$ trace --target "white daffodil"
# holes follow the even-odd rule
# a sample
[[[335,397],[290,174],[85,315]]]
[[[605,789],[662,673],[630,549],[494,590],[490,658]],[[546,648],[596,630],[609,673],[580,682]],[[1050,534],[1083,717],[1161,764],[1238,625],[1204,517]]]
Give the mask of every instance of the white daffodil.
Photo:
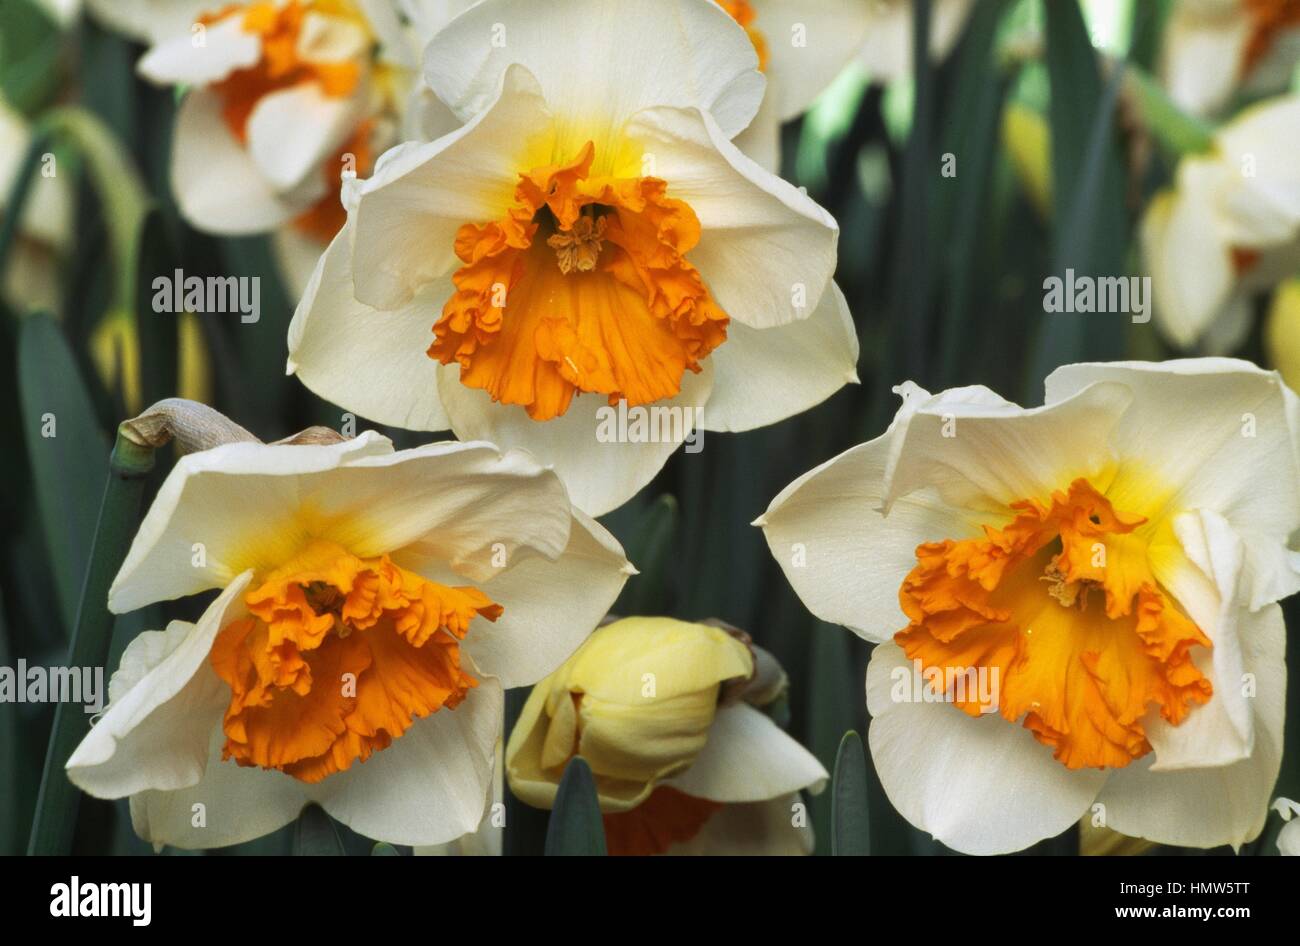
[[[1287,88],[1300,54],[1300,6],[1290,0],[1178,0],[1169,16],[1162,39],[1161,66],[1162,80],[1174,102],[1195,115],[1208,116],[1221,110],[1238,90],[1248,94],[1271,94]]]
[[[1285,856],[1300,856],[1300,819],[1293,820],[1294,816],[1300,813],[1300,804],[1290,799],[1279,797],[1275,802],[1273,807],[1280,815],[1285,823],[1277,838],[1277,843],[1280,853]]]
[[[1254,106],[1217,131],[1212,152],[1185,156],[1178,165],[1174,187],[1156,195],[1148,206],[1141,227],[1142,248],[1151,279],[1157,325],[1174,344],[1215,354],[1231,352],[1249,332],[1252,296],[1293,274],[1300,263],[1300,168],[1294,159],[1295,142],[1300,135],[1300,96],[1286,96]]]
[[[506,747],[506,771],[513,794],[532,806],[551,809],[566,763],[577,754],[593,769],[609,854],[810,854],[813,839],[799,791],[820,792],[828,775],[816,759],[756,707],[777,696],[783,677],[773,658],[751,646],[746,636],[719,627],[664,618],[621,618],[597,630],[567,662],[532,690]]]
[[[371,179],[347,187],[348,223],[321,260],[290,327],[288,368],[317,394],[379,422],[526,447],[562,475],[577,506],[596,516],[622,504],[650,479],[692,430],[740,431],[773,423],[821,402],[856,376],[857,340],[843,297],[831,281],[839,232],[833,220],[805,195],[745,157],[730,141],[757,113],[764,85],[751,40],[712,0],[540,0],[529,4],[484,0],[442,29],[425,51],[429,87],[467,124],[432,143],[403,145],[382,156]]]
[[[491,795],[494,755],[502,734],[502,688],[532,684],[561,664],[597,624],[631,572],[619,546],[599,524],[572,510],[560,480],[521,452],[500,453],[488,444],[441,443],[395,453],[389,440],[371,432],[341,443],[306,445],[227,444],[181,458],[161,488],[110,591],[109,608],[118,613],[211,589],[222,590],[195,625],[175,621],[164,631],[144,633],[130,644],[110,685],[110,705],[66,765],[71,781],[95,797],[130,797],[135,829],[145,840],[185,848],[217,847],[255,838],[292,821],[309,800],[365,836],[397,844],[436,845],[476,830]]]
[[[58,272],[58,258],[70,246],[72,230],[72,199],[65,177],[38,170],[24,208],[8,264],[0,282],[0,293],[8,304],[19,312],[34,310],[57,311],[62,290]],[[4,205],[30,144],[31,129],[22,115],[0,99],[0,217],[7,211]]]
[[[913,36],[914,12],[912,0],[863,0],[871,16],[861,57],[871,77],[882,82],[911,77],[914,71],[913,58]],[[973,7],[973,0],[931,0],[929,51],[932,59],[942,60],[954,46]]]
[[[794,589],[814,613],[876,643],[866,678],[871,752],[886,793],[904,818],[960,852],[1008,853],[1064,831],[1089,812],[1091,823],[1160,843],[1198,847],[1242,844],[1261,832],[1280,764],[1286,687],[1285,632],[1278,600],[1300,588],[1297,557],[1286,541],[1300,523],[1300,476],[1293,430],[1300,403],[1275,374],[1233,359],[1194,359],[1164,363],[1071,364],[1048,376],[1045,406],[1026,410],[978,386],[931,395],[909,383],[900,388],[905,403],[887,432],[804,475],[778,495],[758,523]]]
[[[767,89],[756,116],[734,141],[746,154],[771,171],[777,171],[780,159],[780,124],[801,115],[864,46],[871,14],[870,5],[860,0],[716,0],[744,28],[756,50],[760,67],[767,79]]]
[[[184,34],[188,35],[203,13],[216,11],[227,5],[218,0],[85,0],[85,7],[91,16],[106,27],[141,42],[148,44]]]
[[[455,125],[446,109],[431,109],[418,88],[419,50],[428,36],[471,0],[248,0],[226,4],[213,0],[137,0],[132,4],[101,10],[116,26],[151,43],[137,69],[152,82],[189,88],[177,114],[171,161],[172,187],[182,213],[196,228],[219,234],[277,233],[276,249],[289,281],[300,293],[317,258],[345,221],[340,195],[341,180],[370,172],[377,154],[404,139],[445,133]]]

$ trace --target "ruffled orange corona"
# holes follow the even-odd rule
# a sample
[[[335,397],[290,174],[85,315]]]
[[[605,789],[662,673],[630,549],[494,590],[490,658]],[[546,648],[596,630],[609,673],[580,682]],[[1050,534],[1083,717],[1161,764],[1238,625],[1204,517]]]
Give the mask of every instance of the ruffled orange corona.
[[[215,672],[231,687],[231,700],[225,714],[223,757],[247,766],[278,769],[305,782],[316,782],[386,747],[418,718],[457,706],[478,682],[462,669],[459,645],[476,615],[494,622],[503,610],[474,587],[445,587],[396,566],[387,556],[362,560],[333,543],[317,540],[245,596],[250,615],[227,625],[216,638],[210,658]]]
[[[687,203],[668,197],[666,181],[652,177],[592,177],[595,146],[589,141],[570,163],[537,168],[521,175],[509,213],[499,221],[461,226],[454,249],[464,265],[453,276],[456,289],[435,325],[429,356],[444,364],[459,363],[461,383],[487,391],[495,401],[524,406],[533,419],[544,421],[564,414],[576,393],[599,393],[634,406],[676,396],[685,370],[700,372],[702,360],[725,340],[728,317],[713,300],[699,273],[685,257],[700,239],[700,222]]]
[[[974,716],[995,709],[1008,721],[1020,721],[1069,768],[1122,767],[1152,750],[1141,721],[1152,708],[1173,725],[1181,724],[1193,707],[1211,699],[1212,686],[1192,662],[1192,647],[1211,647],[1210,641],[1161,588],[1147,562],[1147,539],[1140,534],[1145,518],[1120,512],[1084,478],[1042,502],[1030,498],[1011,504],[1011,522],[1000,528],[984,526],[984,538],[926,543],[917,548],[917,565],[903,581],[898,598],[911,624],[894,636],[909,658],[946,672],[939,680],[983,668],[996,680],[996,706],[982,706],[978,698],[955,689],[947,695],[962,710]]]

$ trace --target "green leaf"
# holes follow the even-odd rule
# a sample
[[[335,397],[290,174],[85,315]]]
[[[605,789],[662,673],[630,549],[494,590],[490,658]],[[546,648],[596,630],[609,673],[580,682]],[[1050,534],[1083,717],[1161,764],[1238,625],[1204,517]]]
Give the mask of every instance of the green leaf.
[[[114,620],[106,605],[110,583],[119,569],[138,526],[140,508],[145,480],[155,464],[152,448],[139,446],[120,432],[109,460],[110,470],[94,532],[94,537],[65,666],[77,667],[105,666],[108,662]],[[66,762],[89,730],[89,716],[81,705],[63,702],[57,705],[43,769],[29,849],[30,854],[65,855],[71,850],[80,795],[65,773]]]
[[[975,7],[962,45],[954,93],[946,115],[945,153],[954,155],[960,163],[955,177],[942,179],[944,204],[942,217],[948,221],[949,250],[945,255],[946,272],[945,301],[942,311],[940,376],[941,386],[956,383],[958,362],[963,353],[970,353],[977,322],[971,315],[975,302],[974,286],[981,243],[989,238],[987,210],[992,198],[991,174],[999,148],[1000,119],[1006,87],[995,60],[995,41],[1009,0],[990,0]]]
[[[665,601],[669,598],[667,585],[679,515],[679,507],[674,496],[665,494],[644,509],[624,545],[627,557],[640,573],[630,579],[611,612],[623,616],[663,613]]]
[[[135,307],[137,334],[140,352],[141,388],[142,406],[146,407],[178,393],[178,342],[180,313],[153,311],[153,281],[159,277],[175,278],[174,273],[180,266],[168,236],[165,218],[157,208],[151,208],[142,227],[136,281],[137,302]]]
[[[808,702],[809,748],[827,770],[833,769],[844,731],[861,727],[861,715],[864,709],[860,681],[855,682],[853,669],[854,663],[849,634],[845,629],[818,621],[813,625],[811,637],[811,664],[808,684],[806,690]],[[812,797],[810,804],[818,853],[828,853],[831,848],[833,803],[826,795]]]
[[[574,757],[567,764],[558,789],[548,828],[545,849],[546,856],[603,856],[607,854],[605,835],[594,780],[588,764],[580,757]]]
[[[1113,121],[1122,70],[1118,70],[1104,90],[1096,56],[1079,7],[1074,0],[1045,0],[1047,63],[1051,87],[1049,114],[1052,159],[1054,276],[1064,279],[1068,268],[1081,276],[1121,276],[1125,271],[1129,230],[1124,198],[1125,174]],[[1079,361],[1113,359],[1122,355],[1127,314],[1119,313],[1043,313],[1028,381],[1030,392],[1037,396],[1041,379],[1062,364]]]
[[[52,17],[31,0],[5,0],[0,6],[0,97],[24,113],[34,114],[52,98],[59,84],[60,31]]]
[[[65,631],[70,631],[74,624],[107,473],[103,462],[87,462],[87,457],[104,456],[108,443],[97,423],[92,400],[83,382],[74,357],[57,324],[47,316],[35,315],[23,319],[18,344],[18,381],[24,433],[42,529],[58,591],[59,612]]]
[[[3,700],[0,704],[0,855],[10,855],[20,853],[20,840],[22,832],[20,773],[18,703]],[[13,655],[10,647],[3,607],[3,599],[0,599],[0,666],[13,667]]]
[[[866,763],[862,740],[856,731],[850,729],[842,738],[837,755],[832,780],[831,798],[832,810],[832,854],[836,856],[865,856],[870,854],[869,808]]]
[[[1167,93],[1152,76],[1135,67],[1129,67],[1125,90],[1137,108],[1145,126],[1173,158],[1183,155],[1208,152],[1214,148],[1213,129],[1209,124],[1182,111],[1169,97]]]
[[[332,820],[322,808],[315,804],[310,804],[302,810],[295,826],[292,853],[297,856],[342,856],[346,853],[342,840]]]

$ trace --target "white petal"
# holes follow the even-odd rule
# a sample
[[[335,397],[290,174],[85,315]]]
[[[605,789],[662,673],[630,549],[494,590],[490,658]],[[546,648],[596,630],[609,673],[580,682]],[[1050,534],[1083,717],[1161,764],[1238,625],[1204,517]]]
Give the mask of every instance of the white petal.
[[[1219,109],[1229,98],[1239,76],[1242,57],[1251,28],[1249,18],[1236,11],[1222,17],[1207,17],[1185,4],[1177,4],[1171,14],[1163,41],[1162,68],[1163,84],[1176,104],[1195,115],[1207,115]]]
[[[1278,836],[1277,841],[1279,852],[1284,856],[1300,856],[1300,818],[1291,821],[1282,828]]]
[[[714,298],[733,320],[757,328],[766,328],[809,317],[827,289],[836,265],[838,227],[829,214],[799,190],[757,165],[732,144],[710,115],[696,110],[655,108],[638,113],[628,125],[628,136],[644,147],[653,175],[668,181],[670,196],[687,202],[699,218],[702,230],[700,243],[686,254],[704,278]]]
[[[814,846],[813,830],[805,812],[803,826],[795,826],[797,807],[805,804],[799,794],[790,795],[761,802],[728,804],[709,818],[696,836],[687,841],[671,845],[665,853],[670,856],[799,856],[811,854]]]
[[[758,109],[764,87],[752,42],[721,7],[696,0],[644,0],[632,5],[619,0],[542,0],[522,5],[512,0],[485,0],[452,22],[436,36],[425,50],[425,76],[429,85],[464,121],[485,108],[494,96],[501,75],[510,63],[522,63],[539,79],[547,101],[565,127],[592,138],[613,133],[637,110],[656,105],[710,109],[729,139],[745,127]]]
[[[905,576],[917,565],[915,550],[921,543],[949,538],[959,539],[981,535],[980,524],[970,513],[948,506],[931,490],[913,492],[894,503],[887,516],[882,516],[881,506],[892,432],[853,448],[803,475],[779,494],[756,524],[761,525],[772,553],[805,606],[824,621],[843,625],[869,641],[886,641],[909,623],[898,604],[899,588]]]
[[[781,124],[777,114],[775,100],[770,96],[765,96],[759,111],[748,127],[733,139],[735,145],[744,153],[765,170],[775,174],[779,173],[781,156]]]
[[[210,732],[219,723],[230,693],[207,662],[213,642],[221,629],[243,611],[242,596],[252,576],[247,573],[236,579],[208,608],[195,626],[175,621],[163,632],[145,632],[132,641],[123,655],[121,668],[112,683],[113,701],[67,761],[69,780],[91,795],[106,798],[120,798],[149,789],[170,790],[194,785],[202,777],[208,756]]]
[[[603,515],[627,501],[649,482],[681,443],[667,436],[662,443],[601,441],[602,418],[614,410],[603,395],[589,394],[576,397],[564,415],[546,422],[533,421],[522,406],[494,404],[487,392],[462,385],[453,374],[442,374],[438,383],[442,401],[460,438],[486,440],[502,445],[527,449],[545,465],[555,470],[564,482],[574,506],[593,516]],[[650,405],[649,409],[668,411],[684,425],[688,450],[702,443],[699,433],[691,433],[701,408],[706,405],[712,386],[712,364],[707,360],[699,374],[685,372],[679,396]]]
[[[415,845],[412,852],[413,856],[501,856],[503,852],[504,830],[504,770],[502,741],[498,739],[495,750],[491,800],[492,805],[484,814],[477,829],[452,841],[434,845]]]
[[[1294,555],[1286,549],[1287,538],[1300,524],[1300,474],[1287,410],[1286,389],[1279,376],[1244,361],[1204,358],[1151,363],[1133,362],[1070,365],[1057,370],[1046,381],[1048,403],[1056,402],[1095,382],[1121,383],[1133,391],[1133,404],[1112,439],[1121,460],[1120,478],[1107,492],[1117,507],[1142,512],[1139,504],[1155,490],[1165,499],[1165,507],[1173,513],[1207,508],[1223,515],[1246,544],[1249,590],[1245,602],[1252,610],[1300,589]]]
[[[609,611],[630,574],[634,573],[617,541],[596,521],[577,511],[563,555],[553,561],[538,556],[524,557],[481,586],[481,590],[505,609],[496,623],[479,622],[464,644],[466,650],[483,671],[499,678],[503,687],[530,686],[548,675],[573,654]]]
[[[252,840],[273,832],[296,819],[309,800],[305,784],[281,772],[240,766],[233,761],[221,761],[225,737],[219,716],[211,727],[207,761],[200,780],[191,786],[170,791],[149,790],[132,796],[130,802],[133,826],[140,838],[157,846],[166,845],[182,849],[216,848]],[[202,811],[203,824],[195,825],[196,811]]]
[[[309,10],[304,14],[296,46],[296,54],[305,61],[315,63],[331,63],[361,58],[368,54],[371,41],[366,29],[356,21]],[[397,21],[394,12],[372,4],[364,9],[367,14],[380,9],[390,17],[388,26]]]
[[[331,816],[368,838],[393,844],[414,845],[442,844],[477,830],[491,794],[496,745],[502,732],[504,699],[499,681],[486,675],[455,710],[439,710],[417,721],[387,748],[368,759],[307,788],[309,793]]]
[[[1196,342],[1228,304],[1234,281],[1230,248],[1222,237],[1220,218],[1213,205],[1214,178],[1221,169],[1202,159],[1189,157],[1180,164],[1178,190],[1154,197],[1140,225],[1143,257],[1149,271],[1157,326],[1177,347],[1188,348]]]
[[[814,756],[773,722],[767,715],[744,702],[720,706],[710,727],[706,746],[687,770],[662,783],[690,795],[718,802],[754,802],[782,798],[805,788],[819,794],[830,776]]]
[[[198,229],[221,234],[246,234],[262,232],[281,226],[305,210],[308,206],[277,192],[264,177],[248,153],[232,134],[222,118],[220,98],[208,90],[196,89],[189,93],[179,107],[173,134],[171,169],[172,189],[183,216]]]
[[[946,703],[895,700],[895,675],[906,680],[910,692],[913,669],[900,648],[891,643],[876,645],[867,672],[868,709],[872,719],[868,735],[872,758],[889,801],[908,821],[954,850],[968,854],[1006,854],[1055,836],[1074,825],[1093,802],[1106,780],[1106,773],[1095,769],[1071,771],[1054,759],[1050,748],[1037,743],[1029,731],[994,714],[974,718]]]
[[[1029,410],[1004,401],[986,389],[977,387],[949,390],[920,405],[894,441],[891,462],[886,472],[885,508],[912,490],[934,487],[950,505],[1004,514],[1011,502],[1030,497],[1047,497],[1079,477],[1094,477],[1113,459],[1106,442],[1131,401],[1132,393],[1120,384],[1096,384],[1065,400]]]
[[[458,366],[444,367],[426,354],[434,336],[432,328],[453,288],[449,279],[430,283],[407,304],[391,311],[375,309],[356,300],[351,269],[350,229],[345,226],[317,262],[290,324],[288,370],[320,397],[373,421],[412,430],[446,430],[452,425],[439,399],[437,378],[440,372],[459,372]]]
[[[491,444],[444,442],[393,453],[387,440],[369,431],[354,440],[328,447],[233,444],[183,458],[161,489],[110,592],[110,607],[120,611],[221,584],[224,573],[252,568],[260,573],[281,565],[313,538],[331,541],[362,558],[391,554],[409,569],[436,563],[481,582],[500,571],[491,563],[498,550],[508,558],[522,550],[556,559],[568,545],[571,513],[566,493],[558,478],[520,450],[501,453]],[[193,566],[194,543],[203,543],[206,564]]]
[[[529,153],[544,150],[551,123],[535,81],[523,67],[512,67],[503,77],[498,97],[468,124],[433,142],[404,144],[382,156],[370,178],[361,184],[352,223],[354,252],[353,265],[356,298],[378,308],[393,309],[403,305],[432,281],[443,279],[459,265],[454,249],[457,230],[466,223],[485,223],[503,217],[512,204],[519,174],[538,163]]]
[[[319,531],[362,558],[395,551],[410,568],[433,562],[447,565],[477,582],[485,582],[501,571],[492,562],[500,553],[509,561],[517,554],[538,554],[554,561],[569,546],[572,517],[568,498],[557,476],[521,450],[500,451],[492,444],[477,442],[442,442],[393,453],[359,458],[317,482],[299,487],[315,515],[328,524]]]
[[[305,537],[298,519],[303,476],[333,469],[350,460],[373,452],[392,453],[391,442],[376,433],[366,432],[351,441],[325,446],[271,446],[255,443],[233,443],[180,458],[158,492],[111,587],[109,609],[121,614],[155,601],[176,598],[212,588],[227,587],[245,569],[280,564],[301,547]]]
[[[814,407],[839,390],[844,384],[858,382],[856,367],[859,350],[856,328],[841,290],[833,282],[812,315],[804,320],[765,329],[754,329],[734,321],[728,325],[728,340],[711,354],[715,382],[702,426],[709,431],[743,431],[769,425]]]
[[[858,0],[822,0],[812,3],[802,0],[757,0],[752,4],[757,15],[753,24],[765,37],[769,56],[766,72],[769,82],[765,104],[770,98],[781,120],[788,120],[802,113],[860,50],[868,35],[872,20],[871,5]]]
[[[1104,804],[1107,826],[1121,833],[1165,844],[1205,848],[1231,844],[1235,848],[1257,836],[1266,822],[1271,794],[1280,769],[1286,698],[1285,629],[1280,607],[1271,604],[1255,613],[1242,612],[1238,624],[1246,671],[1253,674],[1256,687],[1254,751],[1250,758],[1227,766],[1166,772],[1153,771],[1151,755],[1113,773],[1097,800]]]
[[[1238,594],[1244,559],[1244,546],[1225,519],[1208,509],[1179,516],[1174,525],[1182,550],[1152,548],[1150,559],[1155,576],[1213,642],[1208,655],[1202,647],[1192,652],[1195,664],[1213,685],[1213,696],[1207,705],[1196,707],[1180,725],[1173,726],[1152,712],[1143,724],[1156,756],[1153,772],[1227,765],[1251,756],[1254,742],[1254,712],[1249,698],[1243,693],[1244,659],[1238,624],[1245,611]]]
[[[356,94],[343,98],[327,95],[317,82],[303,82],[289,88],[263,95],[250,113],[247,125],[248,150],[263,176],[277,192],[292,191],[309,178],[323,178],[322,167],[348,139],[362,117],[366,91],[363,86]],[[325,172],[341,172],[339,167]]]
[[[862,59],[874,77],[883,82],[910,77],[914,71],[912,48],[913,5],[909,2],[900,3],[889,2],[871,5],[876,12],[868,28]],[[931,24],[929,49],[930,59],[941,59],[952,48],[973,6],[972,0],[935,0],[931,6]]]
[[[155,83],[200,86],[218,82],[238,70],[256,65],[262,55],[261,35],[243,28],[242,12],[234,12],[203,28],[202,34],[186,31],[171,34],[156,44],[140,59],[137,68],[141,75]],[[197,45],[201,34],[204,45]]]

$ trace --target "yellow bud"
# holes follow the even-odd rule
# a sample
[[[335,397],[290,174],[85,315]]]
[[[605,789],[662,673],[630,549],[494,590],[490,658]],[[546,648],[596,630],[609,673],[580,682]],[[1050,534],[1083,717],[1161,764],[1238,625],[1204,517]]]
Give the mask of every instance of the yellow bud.
[[[551,808],[566,762],[579,753],[592,768],[603,812],[625,811],[641,803],[659,782],[687,769],[704,748],[717,708],[722,682],[752,675],[755,661],[747,646],[720,628],[665,618],[627,618],[598,629],[564,665],[534,687],[510,736],[506,752],[506,768],[512,792],[535,807]]]

